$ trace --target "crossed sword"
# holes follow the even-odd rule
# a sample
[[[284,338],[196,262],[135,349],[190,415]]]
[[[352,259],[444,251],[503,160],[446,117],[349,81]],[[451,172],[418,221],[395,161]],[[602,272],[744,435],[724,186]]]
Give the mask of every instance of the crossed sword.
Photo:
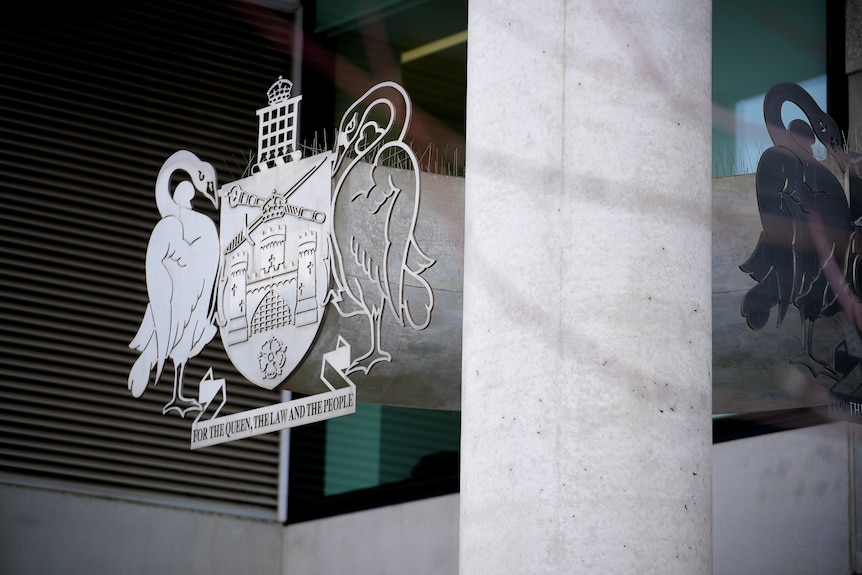
[[[225,249],[225,255],[235,250],[246,241],[254,243],[249,234],[261,225],[273,219],[289,215],[312,222],[319,223],[325,222],[327,216],[322,212],[286,203],[287,199],[294,193],[327,161],[324,159],[308,171],[286,191],[279,193],[276,189],[271,197],[265,200],[242,189],[240,185],[234,185],[226,195],[229,205],[234,208],[238,205],[257,206],[263,204],[261,213],[250,225],[247,220],[242,230],[231,241]]]

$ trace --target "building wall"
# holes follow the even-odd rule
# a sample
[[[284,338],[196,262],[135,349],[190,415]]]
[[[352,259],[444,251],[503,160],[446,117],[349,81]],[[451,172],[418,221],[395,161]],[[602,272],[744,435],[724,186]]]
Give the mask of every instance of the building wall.
[[[316,573],[331,575],[458,575],[458,548],[459,494],[433,498],[288,526],[285,534],[284,575],[302,575]]]
[[[0,573],[77,575],[107,574],[142,575],[157,573],[280,573],[282,529],[278,522],[247,519],[226,515],[185,510],[173,507],[74,494],[46,489],[1,485],[0,491]]]
[[[181,572],[218,574],[249,573],[281,573],[285,575],[320,573],[446,575],[458,573],[458,533],[459,495],[450,495],[286,526],[270,521],[35,488],[4,485],[0,487],[0,572],[24,575]],[[714,575],[757,573],[850,574],[851,540],[850,445],[855,427],[841,422],[717,444],[713,450]]]
[[[0,573],[22,575],[67,575],[181,573],[207,573],[211,575],[245,573],[306,575],[310,573],[368,575],[395,573],[455,575],[458,571],[458,495],[451,495],[287,526],[271,520],[250,519],[232,515],[189,510],[157,504],[106,498],[24,486],[0,485]]]
[[[277,522],[97,496],[89,496],[29,486],[0,485],[0,573],[199,573],[375,573],[458,573],[458,494],[283,527]],[[713,447],[713,563],[715,573],[852,573],[855,550],[855,493],[860,492],[854,474],[857,427],[836,423],[718,444]],[[851,85],[851,138],[859,124],[861,74],[848,63]]]

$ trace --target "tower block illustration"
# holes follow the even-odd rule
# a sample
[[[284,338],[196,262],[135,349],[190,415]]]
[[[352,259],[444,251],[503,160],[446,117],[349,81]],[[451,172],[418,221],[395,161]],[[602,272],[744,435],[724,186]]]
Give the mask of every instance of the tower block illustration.
[[[289,232],[283,225],[265,228],[250,249],[240,250],[230,258],[226,295],[228,323],[226,344],[231,345],[247,341],[255,333],[262,333],[285,326],[300,326],[318,323],[319,318],[317,296],[317,231],[307,230],[298,234],[292,243],[287,241]],[[293,247],[296,251],[289,254],[288,247]]]
[[[320,326],[328,288],[329,261],[325,256],[329,247],[332,179],[332,159],[330,151],[304,158],[299,148],[299,108],[302,98],[292,94],[293,83],[281,76],[267,90],[267,105],[257,110],[259,125],[257,155],[250,172],[220,187],[220,245],[222,252],[222,275],[219,286],[219,308],[223,322],[219,327],[225,350],[233,363],[248,380],[266,389],[273,389],[284,381],[306,356]]]
[[[247,252],[243,251],[232,255],[229,264],[227,302],[227,311],[228,319],[226,345],[231,345],[247,341],[248,337],[248,322],[246,318],[246,283],[249,263]]]
[[[269,105],[256,111],[259,119],[258,154],[258,169],[265,170],[276,165],[277,161],[285,162],[298,159],[302,156],[297,146],[297,117],[299,104],[303,96],[291,97],[292,82],[280,76],[278,80],[267,91]]]
[[[295,325],[300,326],[317,323],[318,319],[318,307],[315,295],[317,290],[316,281],[316,266],[317,232],[309,230],[303,233],[299,238],[298,253],[297,286],[296,293],[297,297]]]

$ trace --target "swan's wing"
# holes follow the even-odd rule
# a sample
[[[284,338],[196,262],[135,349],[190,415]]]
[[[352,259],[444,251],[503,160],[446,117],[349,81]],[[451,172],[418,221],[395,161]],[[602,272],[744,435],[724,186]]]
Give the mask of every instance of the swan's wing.
[[[778,325],[782,322],[790,306],[798,295],[803,272],[799,267],[797,233],[804,224],[807,196],[801,186],[804,185],[799,160],[789,149],[774,146],[764,152],[757,168],[756,179],[757,200],[763,231],[755,252],[743,268],[756,280],[769,283],[768,297],[751,298],[750,309],[753,316],[769,316],[769,308],[778,304]],[[766,288],[751,288],[754,296],[754,292],[766,294]]]
[[[129,348],[140,352],[144,351],[147,346],[149,346],[154,336],[154,330],[152,317],[149,305],[148,304],[138,330],[132,340],[129,344]]]
[[[189,255],[183,278],[189,284],[185,302],[187,322],[186,328],[189,332],[190,340],[186,358],[195,357],[214,336],[217,330],[213,321],[213,308],[214,286],[217,279],[220,259],[220,252],[218,232],[212,220],[203,214],[191,212],[184,222],[186,237],[189,237],[189,229],[194,232],[189,245]]]
[[[388,302],[391,313],[402,325],[405,320],[418,330],[427,326],[433,301],[433,294],[429,283],[420,275],[435,262],[424,254],[416,241],[414,233],[419,210],[420,194],[418,162],[411,149],[398,140],[381,147],[370,164],[358,164],[353,168],[354,176],[346,181],[346,187],[338,195],[336,209],[340,216],[336,221],[335,237],[342,239],[338,247],[344,262],[344,269],[348,274],[363,277],[377,287],[382,302]],[[382,166],[384,159],[398,157],[399,169]],[[413,290],[415,302],[407,302],[407,282],[420,291]]]
[[[386,237],[388,245],[387,264],[390,293],[394,304],[392,310],[401,324],[406,321],[416,329],[424,329],[428,325],[433,304],[433,290],[422,274],[436,262],[426,255],[416,241],[415,232],[420,207],[421,193],[419,163],[412,149],[399,140],[382,147],[378,155],[378,165],[385,157],[396,158],[397,168],[388,170],[384,190],[398,190],[393,192]],[[408,298],[408,292],[414,294]]]
[[[169,216],[159,221],[154,228],[148,244],[146,256],[146,278],[148,295],[157,352],[157,377],[160,372],[178,336],[176,326],[178,318],[175,299],[179,290],[175,282],[182,274],[188,250],[188,245],[183,238],[183,225],[177,217]]]
[[[419,165],[414,153],[404,142],[412,114],[410,100],[404,88],[392,82],[383,82],[371,88],[348,109],[339,125],[333,171],[336,181],[333,198],[333,275],[337,291],[350,293],[352,300],[368,311],[377,304],[369,298],[377,296],[382,308],[388,301],[390,311],[403,326],[405,320],[418,330],[427,326],[433,301],[433,292],[421,273],[433,263],[419,248],[414,235],[420,196]],[[406,282],[410,282],[414,301],[408,303]]]

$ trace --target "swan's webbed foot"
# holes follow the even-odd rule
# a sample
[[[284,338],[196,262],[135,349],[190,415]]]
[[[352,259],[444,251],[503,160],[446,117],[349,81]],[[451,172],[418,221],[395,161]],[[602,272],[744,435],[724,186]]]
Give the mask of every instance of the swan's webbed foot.
[[[817,358],[810,353],[805,351],[801,351],[790,357],[790,363],[803,366],[809,370],[813,377],[824,376],[838,381],[840,377],[833,367],[829,365],[825,362]]]
[[[192,411],[201,412],[201,407],[200,403],[193,399],[182,397],[174,397],[163,407],[163,416],[173,411],[176,411],[182,419],[186,414]]]
[[[391,354],[385,351],[375,348],[353,360],[350,366],[346,372],[347,374],[361,372],[367,375],[373,365],[379,362],[391,362],[392,358]]]

